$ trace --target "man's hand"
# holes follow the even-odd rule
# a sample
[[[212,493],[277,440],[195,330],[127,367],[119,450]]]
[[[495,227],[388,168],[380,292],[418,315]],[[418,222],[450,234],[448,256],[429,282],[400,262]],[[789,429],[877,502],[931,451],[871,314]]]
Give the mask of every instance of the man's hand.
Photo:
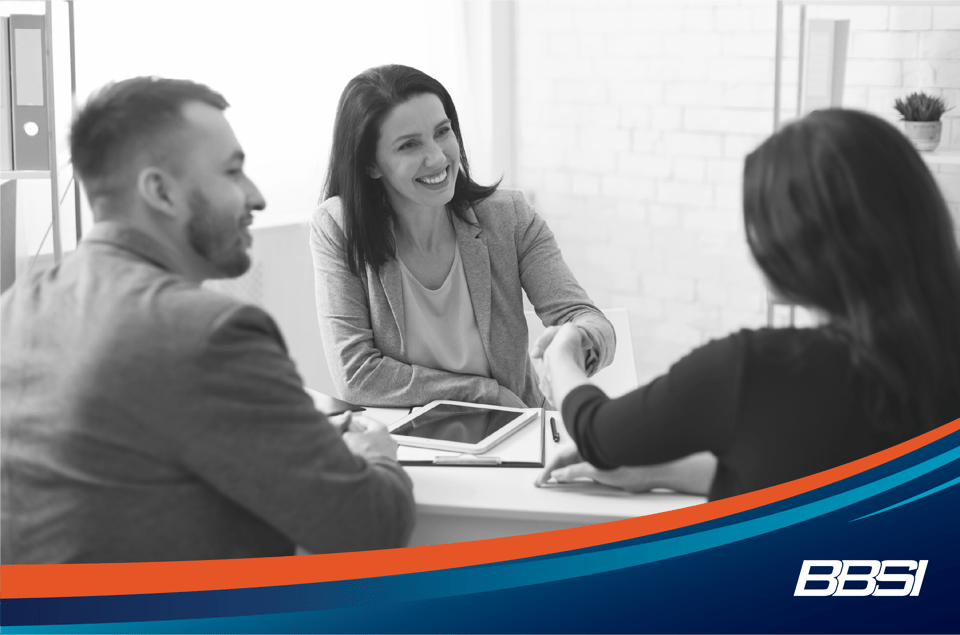
[[[390,435],[385,425],[362,416],[353,417],[349,428],[343,434],[343,439],[347,446],[354,454],[362,456],[381,455],[396,460],[398,444]]]

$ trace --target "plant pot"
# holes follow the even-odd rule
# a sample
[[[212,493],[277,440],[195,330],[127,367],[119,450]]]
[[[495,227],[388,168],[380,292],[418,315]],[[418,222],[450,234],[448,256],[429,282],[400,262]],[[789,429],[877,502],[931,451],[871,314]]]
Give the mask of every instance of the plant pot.
[[[935,150],[940,141],[942,125],[942,121],[903,121],[904,131],[909,140],[913,143],[917,150],[927,152]]]

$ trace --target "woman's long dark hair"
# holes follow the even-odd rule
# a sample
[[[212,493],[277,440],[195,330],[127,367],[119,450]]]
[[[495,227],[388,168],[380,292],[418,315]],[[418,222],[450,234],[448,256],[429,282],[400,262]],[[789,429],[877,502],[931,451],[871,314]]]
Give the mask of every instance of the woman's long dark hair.
[[[956,234],[944,199],[926,164],[898,129],[876,116],[852,110],[830,109],[815,112],[777,132],[746,158],[744,181],[744,219],[749,244],[756,261],[774,287],[792,301],[821,309],[831,317],[828,331],[842,339],[849,348],[856,371],[864,381],[867,411],[878,432],[900,440],[948,422],[956,414],[937,411],[945,396],[960,397],[960,262]]]
[[[457,112],[450,95],[438,81],[416,69],[400,65],[386,65],[369,69],[355,77],[347,84],[340,98],[334,125],[332,150],[322,200],[339,195],[344,211],[347,264],[355,275],[360,275],[368,263],[378,272],[381,265],[395,255],[396,248],[389,221],[395,213],[388,201],[382,181],[371,177],[366,170],[375,163],[376,147],[383,121],[395,107],[418,95],[433,94],[440,99],[460,147],[460,170],[456,177],[454,195],[448,206],[459,219],[466,221],[466,210],[495,192],[500,182],[483,187],[471,179]]]

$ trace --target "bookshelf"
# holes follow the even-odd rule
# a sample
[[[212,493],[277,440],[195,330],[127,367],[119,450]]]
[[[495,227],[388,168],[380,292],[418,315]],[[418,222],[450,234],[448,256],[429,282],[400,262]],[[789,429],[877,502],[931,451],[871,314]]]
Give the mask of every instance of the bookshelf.
[[[76,91],[76,73],[74,61],[74,0],[0,0],[0,16],[23,15],[43,15],[43,64],[47,133],[46,142],[50,168],[43,170],[0,170],[0,293],[11,287],[17,276],[30,270],[38,260],[60,263],[66,246],[68,250],[78,240],[80,191],[73,178],[65,140],[73,110],[73,97]],[[64,203],[72,193],[72,213],[64,214]],[[51,251],[45,251],[49,241]]]

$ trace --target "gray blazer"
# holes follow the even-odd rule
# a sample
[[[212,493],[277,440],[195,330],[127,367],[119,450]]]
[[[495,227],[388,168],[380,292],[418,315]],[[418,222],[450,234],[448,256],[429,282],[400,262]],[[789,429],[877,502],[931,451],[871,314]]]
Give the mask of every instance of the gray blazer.
[[[416,520],[411,480],[396,462],[380,455],[355,456],[306,393],[276,324],[263,310],[201,287],[176,273],[176,256],[144,233],[99,222],[61,265],[23,277],[0,299],[0,387],[3,397],[2,441],[3,493],[0,499],[1,563],[120,562],[211,559],[292,555],[296,544],[316,553],[405,546]]]
[[[519,192],[500,190],[466,212],[473,226],[454,217],[457,239],[483,346],[489,360],[492,378],[448,372],[408,363],[400,269],[396,259],[389,259],[376,273],[369,263],[359,277],[350,273],[346,258],[343,211],[339,196],[326,200],[314,214],[311,224],[310,242],[315,270],[316,297],[321,335],[330,372],[342,398],[371,407],[421,405],[440,398],[480,403],[496,403],[500,385],[510,389],[532,408],[547,405],[527,352],[529,344],[522,298],[524,290],[545,326],[574,322],[589,336],[588,369],[592,373],[612,362],[615,345],[614,328],[587,296],[564,262],[552,232]]]

